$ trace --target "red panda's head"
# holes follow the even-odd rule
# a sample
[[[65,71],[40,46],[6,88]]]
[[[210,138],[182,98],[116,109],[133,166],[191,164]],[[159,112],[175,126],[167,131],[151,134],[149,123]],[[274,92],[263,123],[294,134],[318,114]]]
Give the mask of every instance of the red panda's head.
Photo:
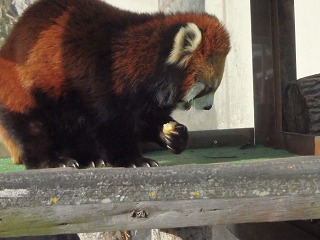
[[[229,34],[216,17],[206,14],[184,13],[178,13],[167,16],[163,15],[155,15],[154,18],[146,23],[140,24],[130,27],[122,34],[115,37],[113,47],[113,58],[114,92],[119,95],[125,92],[136,92],[141,91],[142,101],[144,104],[146,95],[155,100],[159,106],[164,107],[168,106],[173,108],[188,109],[192,105],[198,109],[210,109],[213,103],[213,96],[219,85],[223,75],[225,60],[230,49]]]
[[[167,60],[168,64],[176,65],[180,68],[184,68],[188,73],[183,86],[184,95],[177,107],[182,110],[186,110],[193,106],[197,109],[203,109],[207,110],[212,107],[214,94],[221,82],[224,70],[225,60],[230,48],[229,34],[216,18],[208,15],[182,15],[182,18],[191,19],[184,27],[181,27],[175,36],[172,50]]]

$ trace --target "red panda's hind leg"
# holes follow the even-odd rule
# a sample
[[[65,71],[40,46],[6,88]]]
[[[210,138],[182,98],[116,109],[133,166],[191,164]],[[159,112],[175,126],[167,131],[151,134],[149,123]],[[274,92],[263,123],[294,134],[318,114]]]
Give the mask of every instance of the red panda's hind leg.
[[[46,122],[37,117],[37,114],[28,114],[12,112],[5,110],[3,113],[3,125],[8,133],[19,145],[22,163],[26,166],[27,169],[51,168],[62,167],[80,167],[77,161],[73,159],[59,156],[56,144],[49,133],[48,129],[52,128],[55,129],[54,127],[48,126]]]

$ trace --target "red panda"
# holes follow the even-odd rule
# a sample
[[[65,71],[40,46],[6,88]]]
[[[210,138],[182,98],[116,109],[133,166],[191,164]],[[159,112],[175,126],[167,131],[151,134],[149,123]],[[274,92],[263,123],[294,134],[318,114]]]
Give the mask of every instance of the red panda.
[[[127,167],[158,166],[157,162],[143,157],[138,147],[138,142],[153,141],[175,153],[180,153],[185,149],[188,139],[188,129],[178,122],[173,132],[162,133],[162,125],[173,120],[170,115],[175,108],[188,109],[192,104],[196,109],[211,109],[214,94],[218,87],[223,75],[225,60],[230,48],[229,33],[216,17],[206,14],[186,13],[166,14],[140,14],[121,10],[98,0],[40,0],[27,9],[15,26],[0,52],[0,136],[10,152],[15,163],[24,163],[27,169],[69,166],[73,167],[104,166],[107,162],[113,166]]]

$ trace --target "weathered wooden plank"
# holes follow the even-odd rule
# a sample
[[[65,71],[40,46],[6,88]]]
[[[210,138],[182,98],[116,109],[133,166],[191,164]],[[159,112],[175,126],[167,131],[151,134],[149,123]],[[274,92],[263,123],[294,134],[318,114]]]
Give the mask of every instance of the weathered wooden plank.
[[[271,160],[253,163],[225,164],[129,169],[60,170],[45,170],[0,174],[0,236],[13,236],[104,231],[112,230],[164,228],[237,223],[292,220],[301,219],[320,218],[320,159],[315,157],[299,157],[294,158]]]

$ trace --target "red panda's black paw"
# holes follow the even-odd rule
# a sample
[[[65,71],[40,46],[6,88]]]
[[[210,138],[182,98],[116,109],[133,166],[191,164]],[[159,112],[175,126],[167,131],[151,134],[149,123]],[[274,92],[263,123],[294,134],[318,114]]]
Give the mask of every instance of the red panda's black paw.
[[[188,141],[188,132],[187,127],[179,123],[178,123],[174,130],[169,133],[171,134],[164,134],[164,140],[168,149],[172,152],[176,154],[178,154],[182,152],[186,148]]]
[[[106,165],[103,159],[98,159],[96,160],[91,162],[84,168],[101,168],[106,167]]]
[[[130,167],[134,167],[132,168],[139,167],[158,167],[159,165],[155,160],[147,158],[142,157],[137,159],[136,159],[134,163],[132,163]]]
[[[157,161],[147,158],[141,157],[134,160],[135,161],[130,161],[130,162],[114,164],[113,166],[116,167],[136,168],[139,167],[158,167],[159,165]]]
[[[52,162],[50,166],[52,168],[58,168],[65,167],[78,168],[80,167],[78,162],[74,159],[70,158],[60,157],[59,158],[55,160],[57,161]]]

